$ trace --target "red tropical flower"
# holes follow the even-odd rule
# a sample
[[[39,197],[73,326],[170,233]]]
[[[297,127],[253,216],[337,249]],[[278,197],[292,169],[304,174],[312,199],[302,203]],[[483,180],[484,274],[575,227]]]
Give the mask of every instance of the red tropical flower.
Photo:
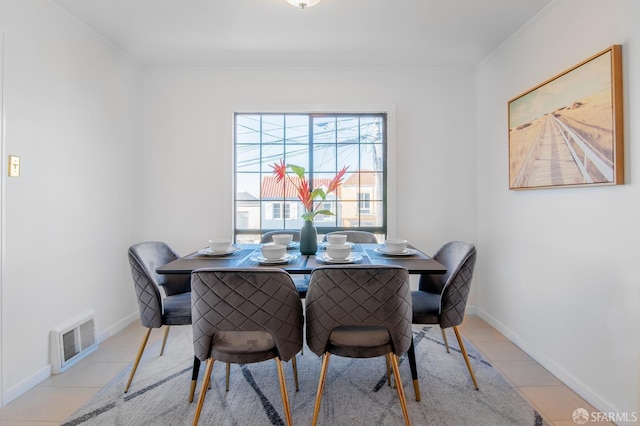
[[[343,169],[338,172],[338,173],[330,183],[326,193],[330,193],[336,190],[342,184],[343,178],[347,170],[347,167],[343,167]]]
[[[312,221],[317,214],[334,215],[330,210],[323,209],[319,209],[320,203],[314,206],[314,199],[320,197],[321,201],[324,201],[327,195],[337,190],[342,183],[348,167],[343,167],[331,181],[326,191],[322,188],[311,189],[308,179],[304,175],[305,171],[304,167],[298,166],[291,164],[288,165],[282,160],[271,165],[273,172],[276,177],[276,182],[281,183],[285,178],[295,187],[298,198],[303,205],[305,212],[301,217],[307,221]],[[295,174],[295,178],[288,174],[288,169]]]
[[[278,184],[280,182],[284,179],[287,174],[287,167],[283,160],[280,160],[280,163],[275,163],[271,166],[274,170],[273,172],[275,176],[276,174]]]

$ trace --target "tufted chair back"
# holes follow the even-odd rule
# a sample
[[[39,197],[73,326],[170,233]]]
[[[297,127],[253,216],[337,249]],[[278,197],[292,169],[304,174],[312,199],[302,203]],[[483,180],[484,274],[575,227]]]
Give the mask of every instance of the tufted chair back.
[[[138,243],[128,249],[128,256],[137,297],[142,325],[149,328],[158,328],[163,325],[162,294],[160,289],[162,286],[167,296],[184,293],[190,291],[190,276],[183,276],[161,275],[156,273],[156,268],[172,261],[180,257],[166,243],[157,241]]]
[[[147,329],[131,371],[125,390],[127,392],[132,382],[152,329],[166,326],[160,352],[162,356],[167,339],[170,327],[174,325],[191,325],[190,286],[190,275],[161,275],[155,272],[157,268],[178,258],[177,254],[164,242],[153,241],[140,243],[131,246],[128,251],[128,256],[140,313],[141,324]],[[197,377],[200,361],[194,358],[193,380],[192,389],[195,385],[195,378]],[[193,389],[189,396],[191,402],[193,399]]]
[[[411,298],[408,273],[405,268],[391,266],[359,265],[346,267],[330,266],[319,268],[313,271],[306,299],[307,337],[307,344],[314,353],[321,355],[327,352],[330,336],[333,330],[342,326],[358,326],[373,327],[380,326],[387,329],[392,343],[392,350],[397,356],[405,353],[409,348],[412,336],[411,321],[412,317]],[[365,358],[367,354],[359,354]],[[382,354],[368,355],[377,356]]]
[[[436,294],[442,294],[442,291],[449,279],[463,259],[465,258],[473,244],[461,241],[451,241],[444,244],[433,256],[435,260],[447,267],[447,272],[444,274],[421,274],[418,287],[420,291]]]
[[[289,274],[279,269],[256,270],[252,269],[200,269],[192,272],[192,311],[194,348],[195,354],[201,361],[210,358],[215,334],[222,331],[263,331],[271,334],[279,358],[284,361],[289,360],[302,349],[302,336],[303,320],[301,300]],[[253,359],[243,359],[243,354],[237,354],[235,360],[222,359],[222,361],[241,363],[258,361]]]
[[[458,241],[447,243],[440,251],[436,260],[445,265],[450,272],[442,291],[441,301],[440,322],[441,329],[459,325],[462,323],[464,316],[476,259],[476,250],[474,244]]]
[[[297,374],[295,356],[302,348],[303,337],[302,333],[303,323],[302,304],[297,290],[289,274],[281,269],[246,269],[213,268],[195,270],[191,275],[193,332],[194,351],[196,358],[207,362],[205,375],[194,417],[193,424],[197,426],[209,383],[214,362],[218,360],[229,363],[245,364],[275,359],[287,425],[292,425],[291,413],[282,362],[292,360],[297,390]]]
[[[418,291],[412,291],[413,324],[439,324],[447,352],[449,352],[449,347],[445,331],[448,328],[453,328],[470,375],[476,389],[478,385],[471,364],[458,328],[463,321],[476,259],[476,249],[474,244],[462,241],[451,241],[442,246],[433,257],[447,268],[447,272],[441,275],[431,274],[422,274],[419,282]],[[413,381],[416,400],[420,401],[420,394],[414,344],[412,343],[408,355]]]
[[[391,366],[396,379],[396,386],[406,426],[410,424],[399,368],[399,357],[410,348],[412,340],[412,303],[408,271],[400,267],[377,265],[357,265],[348,267],[330,266],[315,269],[312,273],[306,300],[307,336],[307,344],[312,351],[323,358],[312,422],[312,426],[316,425],[319,415],[321,401],[330,357],[334,355],[356,358],[368,358],[385,355],[387,363],[387,373],[389,378]]]

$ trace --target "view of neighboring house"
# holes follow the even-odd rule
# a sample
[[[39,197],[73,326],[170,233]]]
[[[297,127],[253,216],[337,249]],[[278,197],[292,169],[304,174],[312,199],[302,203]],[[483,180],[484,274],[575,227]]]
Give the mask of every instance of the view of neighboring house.
[[[319,210],[330,210],[335,216],[324,215],[320,214],[315,217],[314,224],[318,227],[342,227],[346,228],[357,227],[380,226],[380,213],[383,206],[381,194],[382,182],[377,182],[382,174],[362,172],[350,174],[336,192],[327,195],[324,201],[316,200],[315,204]],[[236,215],[237,227],[241,229],[299,229],[303,224],[302,213],[304,212],[302,204],[298,199],[295,187],[284,182],[277,183],[275,176],[264,176],[261,183],[261,200],[257,197],[246,192],[238,193]],[[332,179],[318,178],[313,180],[313,188],[327,187]]]

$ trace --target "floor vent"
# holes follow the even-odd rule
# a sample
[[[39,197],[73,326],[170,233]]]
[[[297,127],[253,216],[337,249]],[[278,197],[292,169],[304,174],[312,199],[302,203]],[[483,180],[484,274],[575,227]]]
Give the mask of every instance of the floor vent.
[[[96,341],[95,333],[94,314],[88,314],[53,329],[50,334],[51,360],[53,374],[58,374],[65,371],[69,367],[96,349],[98,345]]]

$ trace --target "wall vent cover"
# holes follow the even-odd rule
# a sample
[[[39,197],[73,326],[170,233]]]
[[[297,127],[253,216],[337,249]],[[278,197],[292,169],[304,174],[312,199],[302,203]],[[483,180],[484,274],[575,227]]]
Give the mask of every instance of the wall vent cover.
[[[90,313],[83,316],[79,317],[53,329],[50,334],[51,361],[53,374],[58,374],[64,371],[69,367],[96,349],[98,345],[96,341],[94,314]]]

